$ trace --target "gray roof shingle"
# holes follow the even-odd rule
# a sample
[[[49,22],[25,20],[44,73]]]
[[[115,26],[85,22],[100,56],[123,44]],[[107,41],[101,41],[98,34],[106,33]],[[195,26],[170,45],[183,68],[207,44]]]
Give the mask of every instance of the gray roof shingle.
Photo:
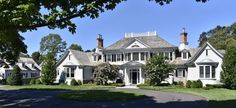
[[[104,49],[107,50],[114,50],[124,48],[128,45],[135,41],[136,40],[140,41],[145,44],[149,46],[151,48],[162,48],[173,47],[177,47],[173,45],[161,38],[162,37],[156,36],[140,36],[138,37],[129,37],[123,38],[120,40],[111,45]]]

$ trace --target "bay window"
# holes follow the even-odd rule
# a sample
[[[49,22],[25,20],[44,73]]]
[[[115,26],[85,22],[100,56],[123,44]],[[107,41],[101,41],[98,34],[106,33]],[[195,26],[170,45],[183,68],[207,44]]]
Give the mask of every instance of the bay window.
[[[207,78],[205,79],[210,78],[215,78],[215,66],[207,65],[203,66],[199,66],[199,77],[202,78]]]

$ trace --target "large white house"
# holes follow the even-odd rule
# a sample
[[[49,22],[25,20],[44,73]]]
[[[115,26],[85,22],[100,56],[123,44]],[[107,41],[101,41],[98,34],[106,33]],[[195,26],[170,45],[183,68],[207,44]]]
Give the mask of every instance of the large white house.
[[[111,64],[119,66],[120,70],[121,78],[126,85],[136,85],[144,83],[145,77],[142,67],[145,63],[145,61],[151,57],[156,54],[162,54],[167,57],[168,62],[176,65],[176,70],[170,76],[167,80],[169,83],[173,83],[173,81],[181,81],[185,82],[188,80],[196,80],[200,79],[204,84],[220,84],[220,77],[221,67],[224,51],[222,50],[217,50],[207,43],[200,48],[189,48],[187,40],[187,34],[184,30],[181,34],[181,41],[179,47],[176,46],[166,41],[156,34],[156,32],[138,33],[126,33],[124,37],[113,44],[105,48],[103,46],[103,39],[101,35],[97,38],[97,48],[95,52],[83,52],[72,50],[67,50],[63,57],[59,61],[57,65],[57,81],[69,82],[73,79],[80,80],[84,82],[90,81],[93,73],[94,68],[97,64],[105,62],[109,62]]]
[[[32,58],[28,57],[20,57],[17,62],[16,64],[21,70],[23,80],[24,79],[37,78],[41,77],[40,76],[41,67],[39,66],[38,65]],[[0,60],[0,79],[7,79],[8,76],[10,76],[13,70],[13,65],[10,64],[4,60]]]

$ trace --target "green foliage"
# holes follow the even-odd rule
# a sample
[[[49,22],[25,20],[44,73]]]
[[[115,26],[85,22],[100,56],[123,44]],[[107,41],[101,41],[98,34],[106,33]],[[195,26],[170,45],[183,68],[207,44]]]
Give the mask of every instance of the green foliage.
[[[0,82],[0,84],[5,85],[7,84],[6,79],[1,79]]]
[[[192,81],[190,87],[193,88],[202,88],[203,85],[202,84],[201,80],[196,80],[198,81]]]
[[[13,68],[13,72],[12,70],[11,74],[7,79],[7,84],[12,85],[22,85],[22,79],[21,70],[16,64]]]
[[[57,57],[58,56],[60,57],[66,49],[66,42],[61,40],[63,39],[59,36],[61,35],[55,34],[50,34],[46,36],[41,39],[40,46],[40,52],[43,54],[45,54],[49,52],[53,54],[53,55]]]
[[[76,80],[74,79],[72,79],[70,83],[71,86],[77,86],[78,84]]]
[[[55,82],[56,74],[56,60],[53,53],[49,52],[48,52],[44,58],[43,61],[44,59],[44,64],[42,68],[42,73],[41,80],[43,84],[49,85],[53,84],[54,80]]]
[[[31,56],[34,61],[38,64],[40,64],[42,61],[42,55],[37,51],[35,52],[33,52]]]
[[[40,85],[38,84],[42,84],[43,83],[39,80],[41,79],[37,79],[35,82],[35,84]]]
[[[80,45],[76,44],[70,44],[72,45],[68,48],[74,50],[83,51],[82,47]]]
[[[78,85],[82,85],[82,84],[81,80],[79,80],[77,81]]]
[[[23,40],[25,39],[15,30],[11,30],[13,29],[6,31],[5,30],[3,31],[0,30],[0,53],[1,51],[0,57],[1,59],[5,59],[6,60],[12,64],[13,64],[17,61],[18,57],[22,51],[22,53],[27,53],[27,47],[24,43]],[[0,23],[1,21],[1,16],[0,18]]]
[[[199,40],[199,46],[205,45],[203,44],[207,41],[212,44],[214,48],[219,49],[226,49],[227,46],[233,43],[236,43],[236,23],[233,24],[229,26],[217,26],[217,27],[206,32],[204,32],[200,35]]]
[[[168,78],[169,74],[169,73],[173,72],[174,68],[174,66],[170,64],[166,61],[165,62],[165,57],[161,55],[160,56],[156,55],[154,56],[150,59],[146,61],[146,63],[143,68],[144,72],[145,72],[146,76],[150,81],[150,85],[158,85],[167,78]]]
[[[93,75],[94,82],[98,85],[107,85],[108,80],[115,80],[118,76],[119,72],[118,74],[119,68],[117,66],[109,64],[110,63],[102,63],[98,65],[97,65],[95,69],[95,71]]]
[[[186,83],[186,88],[191,88],[191,85],[192,83],[189,79]]]
[[[30,85],[32,85],[36,84],[36,80],[35,79],[31,79],[30,81]]]
[[[234,89],[236,89],[236,70],[235,72],[236,68],[236,45],[229,45],[226,50],[226,54],[224,56],[222,67],[223,72],[222,70],[221,75],[221,82],[223,82],[227,88]]]

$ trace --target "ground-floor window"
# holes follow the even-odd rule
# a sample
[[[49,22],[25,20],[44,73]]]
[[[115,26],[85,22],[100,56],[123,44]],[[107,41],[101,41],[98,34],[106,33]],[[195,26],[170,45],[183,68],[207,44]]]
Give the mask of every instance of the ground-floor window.
[[[74,78],[74,73],[76,68],[74,67],[66,67],[65,69],[66,77],[70,78]]]
[[[185,77],[185,69],[177,69],[176,72],[176,77]]]
[[[203,66],[199,66],[199,77],[202,78],[215,78],[215,66],[207,65]]]

